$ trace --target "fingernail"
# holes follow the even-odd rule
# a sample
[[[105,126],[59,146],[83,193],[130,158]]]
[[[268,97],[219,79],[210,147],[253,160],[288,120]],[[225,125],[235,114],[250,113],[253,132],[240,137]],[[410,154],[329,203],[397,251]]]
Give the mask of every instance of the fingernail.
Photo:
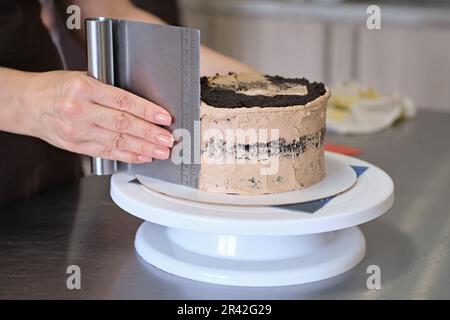
[[[138,161],[145,163],[147,163],[152,162],[152,158],[144,156],[139,155],[138,157]]]
[[[154,157],[161,159],[168,159],[170,153],[168,149],[164,148],[159,148],[157,147],[153,149],[153,153]]]
[[[171,123],[171,116],[166,114],[155,114],[154,119],[155,117],[155,121],[159,124],[166,125],[170,125]]]
[[[169,135],[162,134],[158,134],[156,137],[157,142],[168,147],[172,147],[174,140],[173,136]]]

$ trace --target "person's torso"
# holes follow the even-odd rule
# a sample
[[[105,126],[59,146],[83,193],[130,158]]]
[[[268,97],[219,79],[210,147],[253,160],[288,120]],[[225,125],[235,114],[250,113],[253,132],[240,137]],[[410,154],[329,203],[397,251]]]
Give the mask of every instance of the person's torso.
[[[0,66],[27,71],[46,71],[60,69],[62,66],[58,52],[40,18],[41,7],[38,0],[0,0]]]
[[[0,204],[7,203],[23,199],[37,192],[55,185],[75,180],[82,175],[79,156],[52,146],[39,139],[0,131]],[[52,42],[48,32],[42,24],[40,17],[41,8],[38,0],[0,0],[0,67],[4,67],[26,71],[38,72],[61,69],[61,61],[58,51]]]

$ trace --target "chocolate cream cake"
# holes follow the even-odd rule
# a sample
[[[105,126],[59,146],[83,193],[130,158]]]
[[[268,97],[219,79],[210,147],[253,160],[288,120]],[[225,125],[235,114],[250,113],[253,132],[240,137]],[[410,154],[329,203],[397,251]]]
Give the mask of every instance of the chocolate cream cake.
[[[219,193],[258,194],[286,192],[311,186],[323,179],[325,173],[324,162],[325,115],[327,101],[330,93],[323,83],[311,82],[303,78],[287,78],[256,74],[237,74],[231,73],[227,75],[219,75],[201,78],[201,90],[200,123],[202,136],[201,149],[200,190]]]

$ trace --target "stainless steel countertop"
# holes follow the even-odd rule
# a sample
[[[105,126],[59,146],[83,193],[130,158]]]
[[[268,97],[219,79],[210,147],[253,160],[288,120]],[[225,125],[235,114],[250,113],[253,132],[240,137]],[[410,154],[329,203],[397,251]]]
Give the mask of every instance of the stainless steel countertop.
[[[111,298],[184,299],[266,299],[341,298],[345,299],[450,298],[450,204],[450,114],[423,112],[414,120],[402,123],[381,133],[368,136],[350,137],[329,136],[327,141],[361,148],[363,152],[361,158],[381,167],[393,178],[396,186],[396,199],[393,208],[380,218],[361,226],[367,241],[367,255],[360,265],[347,273],[331,279],[305,285],[271,288],[242,288],[206,284],[173,276],[148,265],[137,256],[133,246],[135,232],[141,221],[118,208],[109,197],[109,177],[86,177],[76,184],[43,193],[25,202],[0,208],[0,298]],[[72,263],[81,267],[81,290],[68,290],[66,286],[66,267]],[[366,288],[367,267],[374,264],[381,268],[381,290],[370,290]]]

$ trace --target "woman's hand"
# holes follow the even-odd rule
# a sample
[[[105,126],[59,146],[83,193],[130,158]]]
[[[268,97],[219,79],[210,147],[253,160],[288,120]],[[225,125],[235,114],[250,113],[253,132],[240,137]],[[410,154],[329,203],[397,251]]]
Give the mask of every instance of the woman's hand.
[[[31,77],[28,88],[26,103],[33,107],[25,109],[32,112],[25,116],[30,117],[31,135],[38,137],[57,147],[81,154],[132,163],[139,163],[150,162],[152,158],[167,159],[174,141],[170,132],[158,125],[169,125],[172,120],[170,115],[164,108],[119,88],[101,83],[82,72],[64,71],[54,71],[35,74]]]

